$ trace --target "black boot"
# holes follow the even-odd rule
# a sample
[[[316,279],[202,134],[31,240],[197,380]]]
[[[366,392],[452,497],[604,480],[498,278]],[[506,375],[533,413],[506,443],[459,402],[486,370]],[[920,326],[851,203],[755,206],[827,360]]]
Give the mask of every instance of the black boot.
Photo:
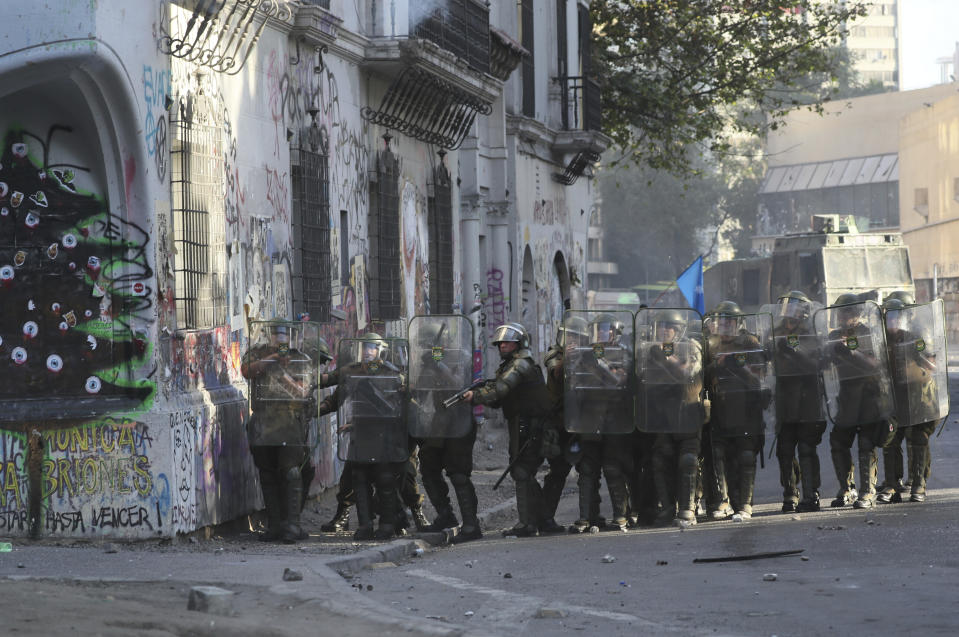
[[[463,524],[453,539],[452,543],[460,543],[481,538],[483,535],[477,515],[477,509],[478,503],[474,487],[468,476],[455,474],[451,477],[463,520]]]
[[[355,471],[353,483],[356,502],[358,527],[353,536],[354,540],[368,540],[373,539],[374,534],[373,521],[373,497],[371,484],[367,481],[365,476],[359,476]]]
[[[260,471],[261,488],[267,517],[267,529],[258,536],[258,540],[264,542],[271,542],[279,540],[282,535],[282,521],[283,505],[279,488],[274,471]]]
[[[429,532],[439,532],[459,526],[459,523],[454,514],[451,507],[444,510],[439,511],[437,516],[432,523],[422,530]]]
[[[348,530],[350,517],[350,504],[342,502],[338,502],[336,511],[331,520],[320,527],[322,532],[339,532]]]
[[[300,515],[302,500],[302,478],[299,466],[288,470],[285,477],[284,492],[284,499],[286,506],[286,517],[283,524],[281,538],[284,543],[291,544],[307,538],[308,534],[304,533],[300,525]]]

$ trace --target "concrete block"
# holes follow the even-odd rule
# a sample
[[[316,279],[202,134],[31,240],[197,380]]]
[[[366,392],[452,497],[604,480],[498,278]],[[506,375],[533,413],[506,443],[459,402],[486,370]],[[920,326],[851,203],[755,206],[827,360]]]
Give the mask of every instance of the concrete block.
[[[229,616],[233,614],[233,605],[234,592],[214,586],[196,586],[191,588],[189,597],[188,610],[193,610],[210,614],[225,616]]]

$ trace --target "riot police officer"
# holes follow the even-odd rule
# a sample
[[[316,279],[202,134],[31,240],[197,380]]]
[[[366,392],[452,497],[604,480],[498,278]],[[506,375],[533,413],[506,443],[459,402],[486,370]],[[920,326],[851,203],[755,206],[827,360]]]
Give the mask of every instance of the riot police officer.
[[[525,537],[538,535],[541,517],[542,489],[536,478],[536,473],[544,459],[541,446],[544,427],[549,427],[555,408],[548,394],[541,369],[532,359],[528,332],[522,324],[512,322],[497,326],[491,343],[498,348],[502,360],[494,379],[485,385],[464,395],[465,400],[473,404],[502,408],[509,427],[509,460],[514,481],[519,522],[503,534]]]
[[[401,505],[397,507],[397,528],[405,529],[409,523],[403,510],[404,505],[410,509],[416,529],[424,532],[430,525],[422,508],[424,497],[419,491],[417,481],[418,465],[417,448],[411,444],[410,456],[404,468],[399,487]],[[353,463],[349,460],[344,463],[336,494],[337,507],[331,519],[320,527],[322,532],[340,532],[349,529],[350,510],[355,503],[355,492],[353,484]],[[340,382],[340,369],[321,374],[320,388],[336,387]],[[330,395],[320,403],[320,416],[336,411],[338,406]],[[382,339],[377,333],[366,333],[361,338],[373,341]]]
[[[362,387],[382,414],[366,423],[354,414],[357,422],[348,422],[341,415],[340,430],[349,430],[351,434],[345,471],[349,469],[357,509],[358,527],[354,534],[355,540],[390,539],[399,531],[399,484],[409,458],[409,440],[396,395],[405,393],[405,374],[386,358],[390,345],[377,333],[366,333],[354,344],[359,346],[359,359],[337,369],[338,383],[334,393],[324,400],[321,411],[325,413],[343,407],[348,400],[356,402],[362,398],[350,394]],[[381,382],[393,391],[387,395],[374,384]],[[340,362],[350,357],[343,353],[344,346],[341,342]],[[379,522],[374,532],[374,515],[379,513]],[[361,432],[357,430],[358,422],[365,426]]]
[[[783,512],[819,511],[820,507],[821,472],[817,448],[826,429],[819,382],[819,346],[812,320],[813,303],[803,291],[793,290],[781,296],[776,311],[777,322],[774,327],[777,382],[776,402],[778,431],[776,441],[776,452],[780,470],[780,482],[783,489]],[[802,499],[799,498],[796,463],[798,449],[798,477],[802,487]]]
[[[447,393],[459,390],[472,373],[472,326],[465,316],[417,316],[411,321],[410,332],[416,350],[412,358],[410,432],[418,441],[420,468],[424,489],[438,515],[424,530],[437,531],[453,528],[459,524],[454,513],[446,480],[443,476],[444,469],[453,488],[463,522],[452,541],[458,543],[481,538],[482,532],[477,515],[478,502],[471,476],[473,465],[473,447],[476,437],[476,423],[468,406],[444,408],[442,389]],[[469,337],[454,340],[453,331]]]
[[[935,312],[942,314],[937,304],[916,307],[914,303],[907,304],[898,298],[886,298],[883,305],[888,350],[896,401],[898,427],[893,441],[882,449],[886,480],[876,502],[901,502],[899,488],[902,484],[902,459],[901,442],[905,438],[907,449],[910,502],[923,502],[930,466],[929,440],[939,419],[948,414],[948,401],[940,401],[940,392],[944,384],[944,374],[937,364],[937,341],[944,341],[944,334],[935,335]]]
[[[855,508],[872,508],[876,497],[877,467],[877,449],[890,441],[895,432],[892,411],[891,389],[886,359],[885,340],[878,308],[873,304],[862,303],[855,294],[845,293],[838,296],[833,307],[827,309],[830,315],[835,314],[836,324],[827,335],[824,363],[839,380],[835,401],[837,407],[829,437],[831,454],[837,479],[841,488],[830,506],[839,508],[853,503]],[[853,478],[854,470],[851,452],[852,444],[857,438],[858,442],[860,489],[857,494]],[[824,329],[817,322],[817,331]]]
[[[639,355],[642,361],[640,376],[640,430],[654,433],[652,460],[653,477],[660,508],[655,520],[656,525],[674,524],[681,526],[696,524],[696,488],[702,428],[704,417],[702,402],[703,376],[703,350],[701,342],[686,335],[689,320],[701,320],[698,313],[692,311],[690,318],[676,308],[654,313],[651,333],[643,340]]]
[[[606,524],[599,512],[600,501],[599,486],[602,463],[602,439],[599,434],[581,433],[572,434],[564,430],[565,435],[560,439],[566,466],[576,466],[578,477],[579,518],[567,528],[570,533],[582,533],[588,531],[591,526],[602,527]],[[565,362],[567,355],[575,357],[578,350],[588,344],[588,321],[580,315],[572,315],[565,318],[557,333],[556,343],[551,346],[544,357],[544,362],[547,372],[547,387],[554,402],[562,408],[565,388],[564,377]],[[565,415],[561,412],[560,419],[565,421]],[[555,497],[557,506],[559,498]]]
[[[328,346],[316,335],[317,342],[311,347],[305,347],[303,334],[308,324],[290,324],[273,322],[261,325],[268,338],[258,342],[247,351],[241,362],[241,373],[251,384],[251,416],[246,426],[254,462],[258,470],[268,521],[268,530],[259,537],[263,541],[281,540],[289,544],[306,537],[300,526],[300,515],[304,489],[302,468],[308,461],[308,430],[316,404],[313,396],[320,364],[330,360]],[[294,333],[293,343],[290,337],[291,329]]]
[[[764,444],[765,410],[772,399],[772,392],[769,386],[769,360],[762,343],[756,334],[747,331],[744,320],[745,315],[736,302],[724,301],[717,305],[707,318],[715,327],[710,334],[707,349],[708,355],[705,376],[712,403],[711,418],[713,463],[720,506],[710,514],[715,519],[722,519],[734,512],[737,519],[745,520],[751,517],[757,458]]]

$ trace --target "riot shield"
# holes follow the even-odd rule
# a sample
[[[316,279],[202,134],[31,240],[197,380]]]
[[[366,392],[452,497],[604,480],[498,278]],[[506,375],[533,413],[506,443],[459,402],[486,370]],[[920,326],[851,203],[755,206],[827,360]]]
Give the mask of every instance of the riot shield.
[[[947,416],[949,412],[949,397],[947,383],[947,362],[943,301],[938,299],[930,303],[895,310],[891,309],[885,311],[886,336],[890,359],[898,424],[902,427],[937,421]]]
[[[251,446],[306,445],[318,414],[315,396],[320,365],[319,348],[319,325],[307,322],[267,321],[251,323],[250,340],[252,345],[242,359],[248,378],[252,414],[247,424],[247,434]]]
[[[338,365],[340,381],[337,391],[342,392],[337,418],[340,438],[338,446],[340,459],[362,463],[403,462],[409,457],[409,438],[406,423],[407,401],[407,375],[408,349],[406,339],[376,338],[342,339],[338,346]]]
[[[620,311],[593,311],[567,310],[564,316],[563,402],[564,406],[564,425],[567,431],[575,433],[606,434],[622,434],[632,432],[635,428],[632,399],[633,345],[632,331],[633,322],[631,313]]]
[[[820,340],[813,323],[814,313],[822,308],[821,304],[811,301],[799,302],[795,299],[783,297],[778,304],[762,306],[761,312],[770,314],[773,318],[773,333],[776,382],[776,402],[775,409],[777,433],[783,424],[795,424],[824,422],[826,418],[820,381]]]
[[[814,324],[820,339],[822,375],[828,417],[836,427],[847,428],[886,420],[895,414],[894,400],[881,312],[879,307],[873,300],[824,308],[814,313]]]
[[[413,317],[409,324],[410,360],[410,405],[408,422],[410,435],[419,438],[459,438],[468,434],[472,425],[472,406],[463,400],[450,408],[445,408],[442,401],[470,385],[472,377],[473,326],[467,317],[460,315],[428,315]]]
[[[703,402],[703,364],[702,317],[696,310],[666,308],[660,309],[644,308],[636,314],[636,371],[637,385],[635,414],[638,429],[645,432],[678,434],[695,432],[702,427],[705,417]]]
[[[768,313],[740,314],[710,314],[704,320],[704,333],[707,339],[707,362],[705,372],[705,381],[711,402],[711,435],[724,437],[760,435],[775,422],[775,406],[776,380],[772,347],[772,317]]]

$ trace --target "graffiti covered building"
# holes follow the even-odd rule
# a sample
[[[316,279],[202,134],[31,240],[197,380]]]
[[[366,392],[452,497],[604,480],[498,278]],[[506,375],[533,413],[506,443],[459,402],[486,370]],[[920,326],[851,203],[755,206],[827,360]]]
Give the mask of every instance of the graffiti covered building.
[[[0,27],[0,528],[0,536],[141,537],[168,536],[239,518],[261,507],[260,490],[246,440],[247,385],[238,371],[252,321],[276,318],[317,320],[328,342],[373,329],[400,336],[415,314],[461,312],[471,317],[480,336],[474,354],[477,375],[498,363],[487,337],[498,322],[521,319],[531,330],[537,352],[545,351],[565,302],[582,303],[585,233],[594,202],[589,167],[609,141],[598,132],[598,93],[588,77],[588,5],[580,1],[492,3],[463,0],[409,1],[151,0],[65,0],[52,10],[23,4]],[[332,444],[335,422],[318,422],[313,491],[334,485],[341,467]]]

